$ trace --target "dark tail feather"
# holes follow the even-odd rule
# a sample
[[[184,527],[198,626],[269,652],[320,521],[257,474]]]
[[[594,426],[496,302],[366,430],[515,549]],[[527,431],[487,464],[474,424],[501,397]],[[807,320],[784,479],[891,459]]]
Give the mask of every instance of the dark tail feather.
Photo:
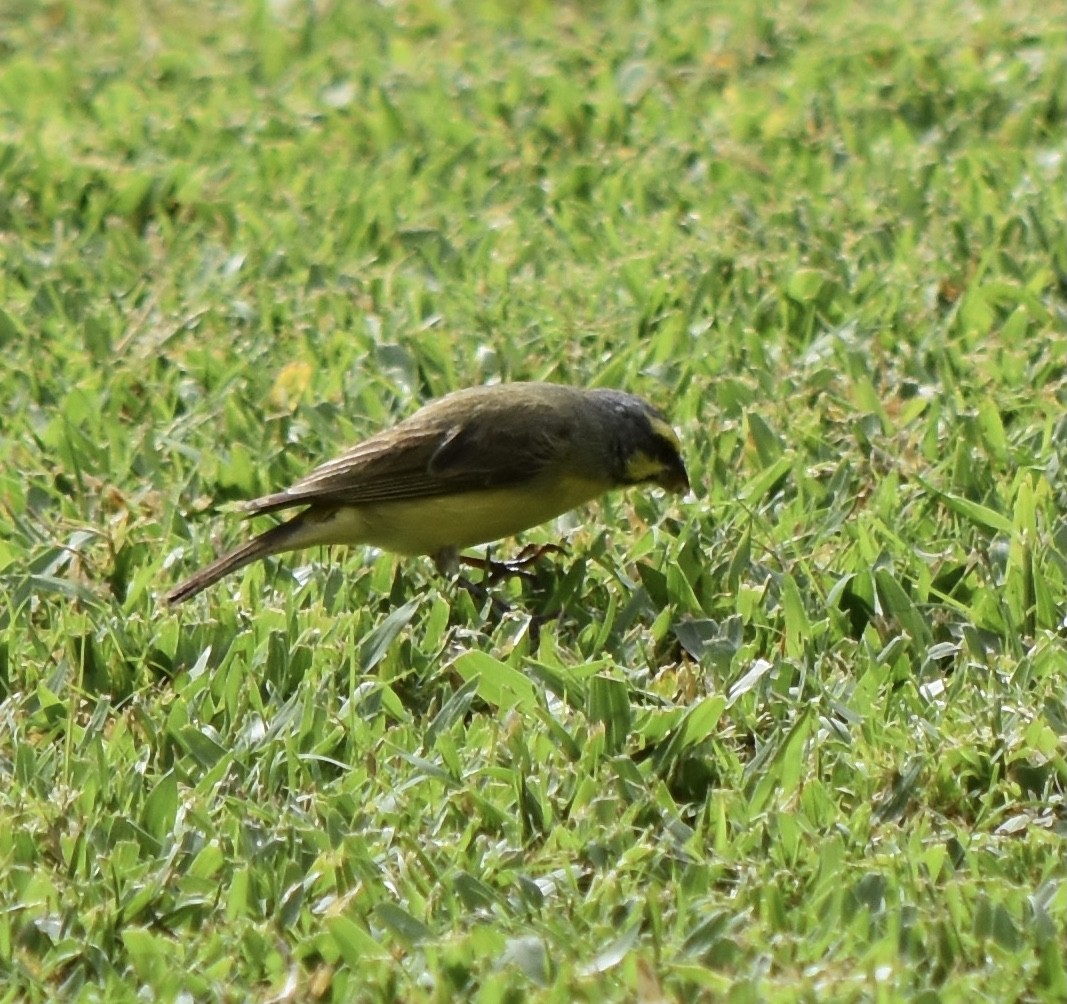
[[[229,574],[255,561],[277,553],[302,546],[291,539],[300,532],[302,522],[299,516],[288,522],[275,526],[204,567],[166,594],[166,604],[173,605],[180,603],[196,595]]]

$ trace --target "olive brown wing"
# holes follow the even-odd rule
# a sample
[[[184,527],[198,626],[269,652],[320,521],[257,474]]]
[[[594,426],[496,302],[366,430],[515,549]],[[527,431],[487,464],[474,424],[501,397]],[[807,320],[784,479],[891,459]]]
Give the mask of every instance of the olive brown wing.
[[[250,501],[243,506],[246,515],[257,515],[303,505],[357,505],[440,496],[481,489],[517,486],[536,478],[550,459],[569,455],[575,430],[555,413],[539,414],[531,421],[503,421],[496,409],[478,409],[460,422],[425,424],[414,428],[409,422],[377,434],[317,468],[285,490]]]

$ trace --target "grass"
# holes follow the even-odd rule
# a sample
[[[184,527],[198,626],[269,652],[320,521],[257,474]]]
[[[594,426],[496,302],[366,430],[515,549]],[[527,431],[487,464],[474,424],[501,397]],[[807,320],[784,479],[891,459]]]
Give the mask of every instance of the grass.
[[[1065,610],[1067,606],[1063,25],[1046,4],[742,5],[673,0],[659,4],[109,4],[12,0],[0,20],[0,1000],[1061,1001],[1067,993]],[[175,612],[158,599],[181,576],[241,533],[226,504],[280,487],[349,443],[454,387],[520,378],[627,387],[664,404],[681,431],[696,493],[683,502],[633,491],[527,535],[530,542],[566,541],[569,555],[498,591],[512,609],[502,615],[437,579],[429,563],[362,551],[308,554],[250,569]]]

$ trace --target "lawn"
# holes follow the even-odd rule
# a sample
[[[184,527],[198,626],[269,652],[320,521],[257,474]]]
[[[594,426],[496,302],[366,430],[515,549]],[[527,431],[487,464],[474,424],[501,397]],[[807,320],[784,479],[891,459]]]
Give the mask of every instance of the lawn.
[[[1064,241],[1066,29],[1056,5],[1028,2],[538,3],[5,0],[0,30],[0,1001],[193,1001],[1062,1001],[1067,995],[1067,254]],[[567,548],[482,598],[438,576],[430,561],[344,548],[268,560],[173,610],[160,599],[184,575],[245,533],[234,503],[281,488],[348,445],[454,388],[520,378],[625,388],[661,404],[679,430],[695,491],[684,499],[634,489],[493,547],[496,555],[547,542]]]

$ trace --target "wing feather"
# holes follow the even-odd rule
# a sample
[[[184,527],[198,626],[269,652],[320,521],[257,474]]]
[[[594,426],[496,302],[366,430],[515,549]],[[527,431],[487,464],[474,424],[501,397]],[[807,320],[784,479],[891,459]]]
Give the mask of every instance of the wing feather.
[[[394,428],[380,432],[312,471],[287,489],[246,503],[245,510],[250,516],[302,505],[357,505],[440,496],[481,489],[517,486],[538,476],[550,458],[565,457],[571,449],[575,431],[572,423],[553,409],[534,409],[535,415],[514,416],[512,402],[491,400],[483,407],[474,407],[457,421],[454,412],[436,415],[421,413]]]

